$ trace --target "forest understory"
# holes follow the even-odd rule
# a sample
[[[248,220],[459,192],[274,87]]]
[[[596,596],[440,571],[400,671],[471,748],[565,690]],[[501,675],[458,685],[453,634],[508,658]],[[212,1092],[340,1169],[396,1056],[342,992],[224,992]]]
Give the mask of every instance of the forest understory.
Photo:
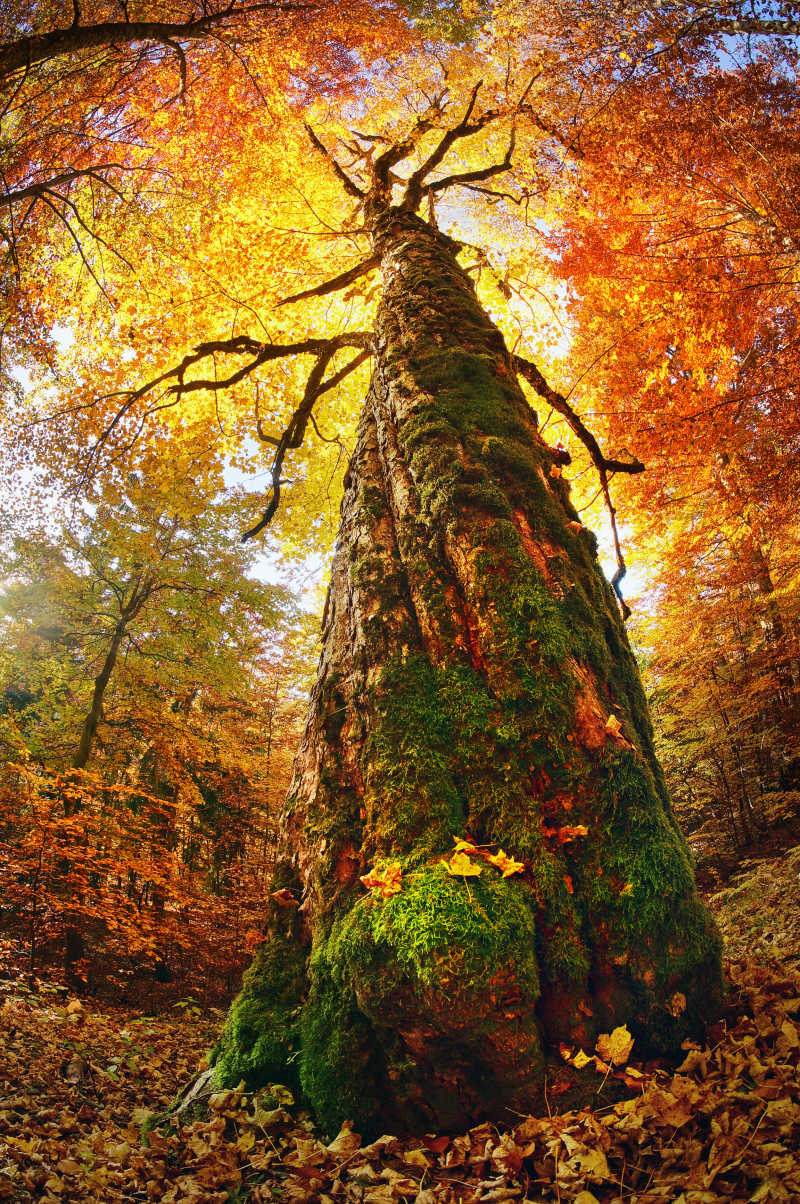
[[[221,1010],[203,1011],[189,997],[158,1016],[71,998],[63,988],[34,979],[2,982],[0,1100],[0,1201],[76,1201],[195,1201],[201,1204],[277,1201],[305,1204],[337,1202],[443,1204],[558,1201],[573,1204],[745,1204],[789,1204],[800,1199],[800,910],[800,845],[742,863],[731,879],[707,898],[725,938],[728,1002],[725,1017],[710,1030],[706,1048],[687,1042],[684,1061],[677,1067],[637,1061],[637,1051],[608,1053],[592,1107],[561,1112],[556,1083],[549,1096],[549,1115],[510,1117],[507,1127],[484,1123],[462,1134],[427,1133],[400,1140],[388,1134],[366,1146],[346,1125],[337,1136],[322,1134],[285,1087],[275,1085],[252,1096],[236,1090],[215,1092],[172,1121],[163,1115],[201,1067],[223,1019]]]

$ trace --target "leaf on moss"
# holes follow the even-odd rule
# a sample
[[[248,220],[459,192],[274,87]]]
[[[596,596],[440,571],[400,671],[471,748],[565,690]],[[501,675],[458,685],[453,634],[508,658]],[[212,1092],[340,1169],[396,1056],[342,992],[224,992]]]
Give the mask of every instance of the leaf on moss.
[[[378,891],[382,898],[388,898],[401,891],[402,885],[402,870],[399,862],[392,862],[382,870],[374,868],[365,875],[361,876],[360,880],[368,889]]]
[[[458,853],[462,852],[467,853],[477,853],[476,845],[467,839],[455,837],[453,839],[455,844],[454,853]]]
[[[517,873],[522,873],[524,869],[524,863],[509,856],[501,849],[497,853],[486,858],[490,863],[500,870],[504,878]]]
[[[467,876],[479,876],[482,871],[482,867],[478,866],[473,863],[465,852],[455,852],[446,864],[447,872],[452,875]]]
[[[613,713],[609,715],[605,725],[605,729],[608,734],[615,738],[620,738],[622,731],[622,725],[617,717]]]

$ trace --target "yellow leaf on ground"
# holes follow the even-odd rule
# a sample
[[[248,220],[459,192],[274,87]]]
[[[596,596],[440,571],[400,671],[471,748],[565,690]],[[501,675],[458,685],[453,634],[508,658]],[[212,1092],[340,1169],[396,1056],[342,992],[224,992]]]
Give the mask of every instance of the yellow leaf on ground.
[[[598,1037],[596,1048],[601,1058],[606,1061],[618,1066],[623,1065],[629,1058],[634,1041],[626,1026],[621,1026],[614,1029],[611,1034],[602,1034]]]

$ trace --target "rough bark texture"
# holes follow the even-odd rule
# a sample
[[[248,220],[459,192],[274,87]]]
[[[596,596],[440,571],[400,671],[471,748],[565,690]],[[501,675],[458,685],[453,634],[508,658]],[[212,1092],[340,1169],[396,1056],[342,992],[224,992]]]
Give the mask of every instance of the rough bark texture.
[[[299,910],[274,905],[268,935],[233,1006],[215,1056],[219,1083],[295,1082],[328,1129],[351,1117],[364,1129],[445,1128],[541,1104],[545,1069],[561,1041],[592,1047],[595,1034],[627,1022],[641,1049],[675,1051],[687,1033],[698,1034],[721,998],[719,939],[695,892],[688,852],[671,814],[638,674],[610,587],[598,567],[594,537],[582,528],[517,380],[501,336],[479,305],[449,241],[412,214],[386,209],[374,225],[385,290],[377,319],[376,364],[348,474],[324,626],[322,662],[283,820],[276,888],[289,888],[302,903]],[[470,880],[449,875],[442,859],[464,835],[525,862],[525,874],[504,878],[489,866]],[[386,900],[363,888],[358,876],[390,860],[402,863],[402,891]],[[589,835],[561,841],[559,828],[586,825]],[[612,713],[623,725],[616,738],[605,727]]]

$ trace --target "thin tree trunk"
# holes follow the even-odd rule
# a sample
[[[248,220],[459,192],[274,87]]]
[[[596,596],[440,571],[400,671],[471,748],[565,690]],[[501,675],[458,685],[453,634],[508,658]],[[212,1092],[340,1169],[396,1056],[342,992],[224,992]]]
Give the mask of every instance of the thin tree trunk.
[[[119,650],[127,629],[127,619],[122,619],[117,623],[102,667],[95,680],[90,708],[84,720],[78,747],[72,762],[73,768],[83,769],[88,762],[102,711],[103,698],[117,661]]]
[[[519,385],[501,335],[478,304],[471,281],[455,261],[454,244],[411,213],[385,209],[375,220],[374,245],[381,262],[385,290],[377,318],[375,367],[346,481],[338,540],[323,623],[323,654],[289,794],[282,818],[269,933],[232,1009],[215,1057],[219,1083],[295,1080],[329,1129],[349,1116],[366,1129],[457,1126],[504,1109],[541,1105],[545,1083],[572,1075],[555,1053],[561,1041],[592,1047],[596,1033],[627,1023],[644,1050],[677,1049],[687,1033],[697,1033],[722,996],[718,937],[695,893],[687,848],[677,829],[655,755],[644,695],[613,594],[597,564],[595,539],[581,525]],[[481,874],[467,878],[449,872],[447,860],[461,837],[524,862],[524,872],[504,877],[488,862],[472,858]],[[402,870],[401,890],[387,899],[359,879],[396,863]],[[288,890],[301,907],[286,907]]]

